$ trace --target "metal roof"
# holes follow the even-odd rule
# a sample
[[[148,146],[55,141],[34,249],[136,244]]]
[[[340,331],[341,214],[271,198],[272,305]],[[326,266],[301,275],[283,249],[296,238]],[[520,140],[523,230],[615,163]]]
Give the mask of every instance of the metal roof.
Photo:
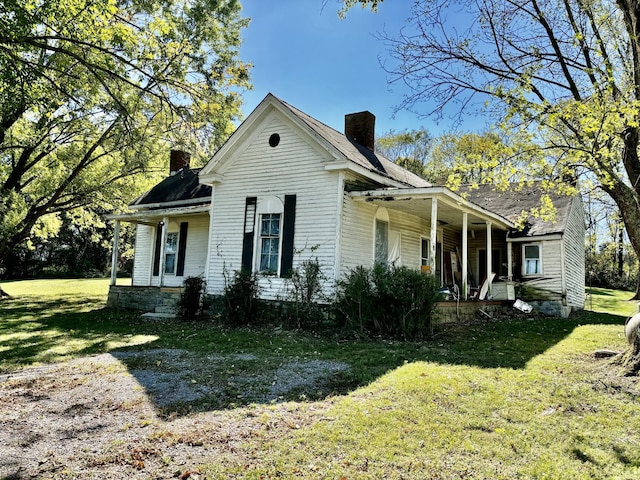
[[[527,212],[534,208],[541,207],[541,196],[545,194],[550,197],[556,210],[555,221],[546,221],[533,216],[528,216],[524,231],[510,233],[510,237],[547,235],[557,233],[564,233],[575,196],[562,195],[552,192],[544,191],[537,183],[532,186],[515,187],[506,191],[499,191],[490,185],[481,185],[477,188],[463,187],[460,191],[473,203],[498,214],[516,224],[523,212]]]
[[[188,168],[183,168],[176,173],[166,178],[131,203],[128,207],[135,210],[143,209],[162,208],[173,205],[176,206],[184,205],[203,204],[210,202],[212,189],[210,185],[199,184],[198,170],[192,170]]]
[[[411,187],[427,187],[432,186],[432,184],[415,174],[398,165],[380,154],[373,151],[349,139],[342,133],[328,126],[275,96],[272,96],[276,99],[293,113],[293,114],[345,156],[349,160],[369,170],[382,175]]]

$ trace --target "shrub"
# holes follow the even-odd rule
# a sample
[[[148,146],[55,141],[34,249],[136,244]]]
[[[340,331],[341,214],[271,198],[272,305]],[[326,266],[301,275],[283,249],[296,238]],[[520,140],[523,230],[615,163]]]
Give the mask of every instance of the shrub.
[[[290,311],[290,317],[297,328],[308,327],[318,325],[324,318],[324,314],[325,310],[322,305],[328,301],[323,290],[323,285],[326,281],[326,276],[323,274],[321,266],[317,258],[303,261],[300,266],[292,271],[291,278],[291,295],[292,303]]]
[[[258,299],[259,287],[256,274],[244,269],[235,271],[230,281],[225,274],[225,284],[223,296],[224,312],[227,320],[231,323],[239,325],[245,325],[250,323],[257,318],[258,308]]]
[[[358,267],[350,272],[344,280],[339,281],[335,309],[337,319],[347,328],[371,335],[398,336],[405,338],[417,338],[431,335],[432,321],[436,302],[440,299],[439,288],[439,280],[434,277],[406,267],[389,266],[378,264],[372,268]]]
[[[356,330],[361,333],[365,333],[365,331],[374,316],[374,312],[376,300],[372,280],[372,271],[362,266],[359,266],[349,272],[344,280],[338,281],[336,299],[334,306],[335,315],[339,324],[348,330]]]
[[[184,281],[183,291],[182,291],[178,305],[178,314],[184,319],[194,319],[201,316],[203,310],[202,301],[202,295],[204,294],[206,286],[206,281],[201,277],[187,277]]]

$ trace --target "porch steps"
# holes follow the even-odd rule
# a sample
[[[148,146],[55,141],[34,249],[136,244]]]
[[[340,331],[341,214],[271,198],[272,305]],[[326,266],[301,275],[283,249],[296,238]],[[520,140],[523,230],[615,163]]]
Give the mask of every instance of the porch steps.
[[[161,320],[174,319],[177,317],[178,309],[178,303],[180,299],[180,289],[165,289],[161,289],[161,293],[153,312],[148,312],[142,315],[143,318]]]
[[[178,316],[174,313],[164,313],[152,312],[148,312],[143,314],[142,313],[141,317],[146,319],[153,320],[167,320],[174,319]]]

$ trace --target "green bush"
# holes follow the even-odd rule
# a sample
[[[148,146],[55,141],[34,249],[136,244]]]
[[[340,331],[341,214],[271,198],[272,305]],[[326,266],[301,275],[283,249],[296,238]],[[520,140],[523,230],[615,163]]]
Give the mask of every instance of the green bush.
[[[438,279],[409,268],[377,264],[372,268],[358,267],[351,271],[344,280],[339,281],[336,301],[334,305],[337,320],[347,329],[370,335],[397,336],[404,338],[418,338],[431,335],[432,319],[435,309],[435,303],[440,299]]]
[[[291,304],[289,310],[289,317],[294,326],[298,328],[311,327],[317,326],[325,317],[325,309],[322,305],[327,303],[327,299],[323,289],[323,285],[327,280],[325,275],[323,274],[321,266],[317,258],[303,261],[300,266],[293,270],[291,276]]]
[[[178,314],[184,319],[190,320],[201,316],[203,310],[202,305],[202,295],[204,294],[206,286],[206,281],[201,277],[187,277],[184,281],[183,289],[178,304]]]
[[[235,271],[230,281],[225,275],[225,284],[223,296],[224,312],[226,318],[230,323],[238,325],[245,325],[253,322],[257,319],[258,311],[258,301],[259,287],[256,274],[244,269]]]

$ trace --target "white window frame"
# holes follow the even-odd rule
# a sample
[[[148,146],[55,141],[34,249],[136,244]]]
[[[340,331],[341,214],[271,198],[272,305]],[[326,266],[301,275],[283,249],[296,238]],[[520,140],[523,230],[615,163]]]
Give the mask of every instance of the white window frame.
[[[542,243],[523,243],[521,251],[522,257],[522,266],[521,268],[523,276],[538,276],[543,274],[543,260]],[[527,273],[527,261],[525,253],[527,247],[538,247],[538,255],[537,259],[539,266],[538,272],[532,273]]]
[[[420,236],[420,265],[423,266],[428,266],[431,264],[429,263],[430,257],[429,259],[430,253],[430,238],[428,238],[424,236]],[[427,251],[426,252],[426,256],[423,255],[423,243],[426,242]]]
[[[373,264],[380,263],[386,265],[388,264],[389,246],[391,227],[388,211],[385,207],[380,207],[376,210],[373,225],[373,247],[372,252]],[[378,224],[386,224],[386,235],[387,239],[386,252],[386,256],[383,262],[378,262],[377,254],[378,252]]]
[[[258,198],[255,219],[255,226],[254,265],[254,270],[259,275],[267,277],[279,277],[280,275],[283,234],[282,233],[284,212],[284,206],[283,202],[280,198],[273,196],[265,198]],[[266,271],[261,269],[262,249],[262,218],[267,215],[279,215],[278,239],[277,266],[275,271]]]
[[[375,264],[379,263],[384,265],[388,265],[389,247],[389,237],[390,233],[389,222],[384,220],[377,219],[375,220],[374,237],[374,262]],[[385,259],[378,259],[378,253],[379,248],[378,237],[379,229],[383,224],[386,229],[386,245],[384,249],[385,251],[379,253],[385,253]],[[379,247],[382,247],[381,243]]]
[[[259,274],[267,276],[278,276],[280,273],[280,258],[282,246],[282,213],[263,213],[259,215],[258,234],[257,270]],[[262,269],[263,245],[264,245],[263,241],[268,239],[277,239],[277,250],[275,253],[275,260],[276,266],[275,270],[268,270]],[[267,216],[269,217],[278,216],[278,226],[277,235],[269,234],[264,235],[262,230],[263,220]]]
[[[180,243],[180,236],[179,232],[167,232],[165,245],[164,260],[164,275],[175,275],[177,267],[178,259],[178,255]],[[169,264],[168,259],[169,255],[173,255],[173,266],[172,270],[168,270],[167,268]],[[173,243],[169,241],[170,237],[175,239],[175,251],[170,251],[170,245]]]

